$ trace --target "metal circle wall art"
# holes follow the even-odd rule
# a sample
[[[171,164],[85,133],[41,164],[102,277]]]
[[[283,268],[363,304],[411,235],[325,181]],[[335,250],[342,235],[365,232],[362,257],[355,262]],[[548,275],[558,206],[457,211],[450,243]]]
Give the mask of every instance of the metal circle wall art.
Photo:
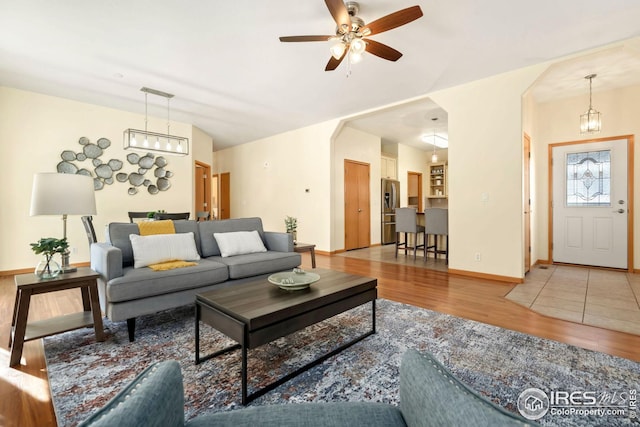
[[[101,158],[112,144],[108,138],[100,137],[94,145],[89,138],[82,136],[77,142],[83,147],[79,153],[72,150],[63,150],[60,156],[62,160],[57,166],[58,173],[80,174],[93,177],[95,190],[101,190],[106,185],[112,185],[115,181],[129,184],[128,195],[138,194],[138,188],[142,187],[146,188],[148,193],[153,195],[163,191],[167,191],[171,186],[170,179],[174,174],[166,169],[168,162],[164,157],[148,153],[142,156],[136,153],[127,154],[126,159],[129,164],[137,168],[134,172],[128,173],[121,171],[124,166],[124,161],[117,159],[111,159],[105,163]],[[80,167],[73,162],[83,162],[91,159],[90,167]],[[150,176],[146,176],[150,170]]]

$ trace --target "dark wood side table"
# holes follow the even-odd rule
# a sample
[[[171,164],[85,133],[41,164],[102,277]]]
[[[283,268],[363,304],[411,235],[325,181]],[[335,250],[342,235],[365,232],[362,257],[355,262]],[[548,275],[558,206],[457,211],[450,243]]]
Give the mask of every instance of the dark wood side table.
[[[303,243],[297,242],[299,243],[294,244],[294,251],[299,253],[308,252],[311,254],[312,268],[316,268],[315,251],[315,244],[311,244]]]
[[[53,279],[43,280],[32,273],[15,275],[16,293],[9,343],[11,349],[10,366],[14,366],[20,364],[24,342],[76,329],[93,325],[97,341],[105,340],[97,287],[97,279],[100,275],[87,267],[81,267],[75,272],[62,274]],[[30,301],[32,295],[70,289],[81,288],[83,307],[85,311],[27,323]]]

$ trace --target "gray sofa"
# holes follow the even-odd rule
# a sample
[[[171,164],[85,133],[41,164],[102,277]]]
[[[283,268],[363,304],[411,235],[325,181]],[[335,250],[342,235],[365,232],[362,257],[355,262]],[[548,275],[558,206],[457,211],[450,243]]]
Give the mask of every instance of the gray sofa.
[[[136,223],[112,223],[107,226],[105,243],[92,243],[91,248],[91,268],[100,274],[98,285],[101,307],[105,315],[113,322],[127,320],[130,342],[135,338],[135,317],[194,303],[196,294],[222,286],[229,286],[280,271],[288,270],[300,266],[301,256],[294,249],[292,236],[288,233],[263,231],[261,218],[243,218],[226,220],[197,222],[186,220],[174,221],[176,233],[194,232],[195,245],[201,259],[196,261],[198,265],[163,271],[154,271],[148,268],[134,268],[134,254],[129,234],[140,234]],[[222,257],[213,233],[222,233],[257,230],[267,251]]]
[[[175,361],[160,362],[150,366],[102,408],[92,414],[79,426],[117,426],[121,427],[146,426],[181,426],[198,427],[211,426],[248,427],[263,426],[286,427],[332,427],[387,426],[391,427],[448,426],[520,426],[537,425],[492,403],[451,375],[446,368],[429,354],[421,354],[414,350],[408,350],[403,356],[400,368],[400,406],[395,406],[381,403],[365,402],[347,402],[290,404],[259,406],[198,416],[185,423],[183,383],[179,364]]]

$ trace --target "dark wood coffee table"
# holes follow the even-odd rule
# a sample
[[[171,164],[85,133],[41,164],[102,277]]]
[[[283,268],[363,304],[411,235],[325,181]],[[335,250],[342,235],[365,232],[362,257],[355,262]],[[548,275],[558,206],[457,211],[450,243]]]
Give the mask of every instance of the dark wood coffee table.
[[[230,351],[241,349],[242,357],[241,380],[243,405],[260,396],[370,335],[375,333],[375,301],[377,297],[377,279],[348,274],[330,270],[319,269],[313,271],[322,277],[307,289],[298,291],[285,291],[270,283],[264,278],[196,295],[195,346],[195,363],[197,364]],[[259,390],[247,395],[247,350],[265,344],[368,302],[371,302],[371,330]],[[237,344],[205,356],[200,356],[200,321],[204,322],[237,342]]]

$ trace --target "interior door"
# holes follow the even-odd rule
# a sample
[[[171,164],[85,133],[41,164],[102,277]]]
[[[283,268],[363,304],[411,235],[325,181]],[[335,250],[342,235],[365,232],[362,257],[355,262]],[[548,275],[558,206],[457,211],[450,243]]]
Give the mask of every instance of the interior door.
[[[370,246],[370,182],[370,167],[368,164],[347,160],[345,160],[344,178],[345,186],[345,250],[364,248]]]
[[[229,219],[231,214],[230,211],[230,173],[226,172],[227,173],[221,173],[219,177],[219,219]]]
[[[628,268],[628,172],[627,139],[616,139],[593,142],[552,146],[552,176],[553,194],[552,198],[553,220],[553,262],[559,262],[617,268]]]
[[[195,190],[195,212],[202,211],[211,211],[210,200],[211,202],[211,194],[210,165],[196,161],[195,164],[195,174],[194,178]]]

